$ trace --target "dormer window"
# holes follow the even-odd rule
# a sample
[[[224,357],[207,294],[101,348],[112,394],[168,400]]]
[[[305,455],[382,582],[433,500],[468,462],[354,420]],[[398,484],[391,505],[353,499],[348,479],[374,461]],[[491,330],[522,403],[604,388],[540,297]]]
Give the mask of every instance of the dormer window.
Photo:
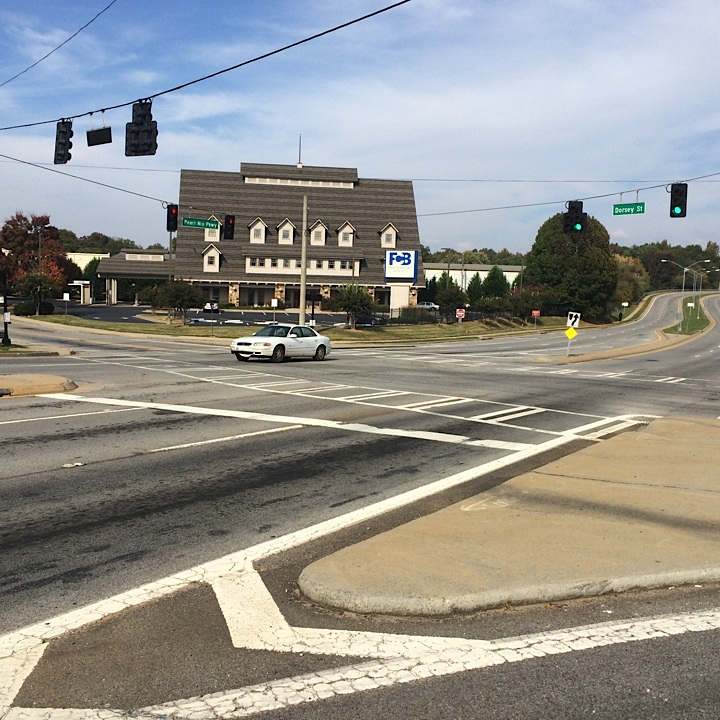
[[[214,244],[210,244],[204,249],[202,254],[203,260],[203,272],[219,272],[220,268],[220,262],[221,254],[219,249]]]
[[[310,227],[310,244],[316,246],[323,246],[326,244],[327,226],[320,220],[319,220]]]
[[[213,221],[218,222],[218,229],[210,228],[206,228],[204,231],[204,239],[206,243],[213,243],[218,241],[221,236],[219,228],[222,225],[214,215],[212,215],[207,219]]]
[[[355,229],[350,223],[346,222],[338,230],[338,246],[343,247],[352,247],[354,243]]]
[[[392,223],[388,223],[380,232],[382,249],[395,249],[397,242],[397,230]]]
[[[294,224],[286,217],[277,227],[278,233],[278,244],[293,244],[294,240],[295,228]]]
[[[249,241],[252,243],[265,243],[267,231],[267,225],[262,219],[258,217],[249,226]]]

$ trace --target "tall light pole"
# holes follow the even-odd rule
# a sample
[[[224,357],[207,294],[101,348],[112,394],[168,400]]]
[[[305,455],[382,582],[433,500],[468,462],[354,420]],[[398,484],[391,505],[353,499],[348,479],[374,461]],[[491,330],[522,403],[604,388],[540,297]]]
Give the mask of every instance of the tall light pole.
[[[699,263],[709,263],[710,259],[697,261],[685,267],[671,260],[661,259],[661,262],[666,263],[670,263],[678,267],[683,270],[683,276],[681,298],[681,310],[682,314],[679,319],[676,331],[676,335],[679,334],[680,326],[684,324],[684,299],[685,281],[686,271],[696,272],[690,269]]]
[[[700,276],[700,280],[698,294],[698,301],[696,311],[696,318],[699,318],[700,301],[700,297],[702,292],[703,273],[701,271]],[[714,272],[718,271],[717,267],[712,269],[705,270],[706,273]]]

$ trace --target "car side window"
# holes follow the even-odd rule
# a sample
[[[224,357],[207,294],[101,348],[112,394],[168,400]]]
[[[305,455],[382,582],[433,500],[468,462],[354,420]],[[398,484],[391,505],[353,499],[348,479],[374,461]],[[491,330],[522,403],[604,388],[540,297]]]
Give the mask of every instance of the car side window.
[[[289,332],[290,336],[295,337],[300,337],[302,333],[300,328],[294,328]]]
[[[311,329],[306,327],[302,327],[304,328],[301,328],[303,336],[306,337],[315,337],[315,332]]]

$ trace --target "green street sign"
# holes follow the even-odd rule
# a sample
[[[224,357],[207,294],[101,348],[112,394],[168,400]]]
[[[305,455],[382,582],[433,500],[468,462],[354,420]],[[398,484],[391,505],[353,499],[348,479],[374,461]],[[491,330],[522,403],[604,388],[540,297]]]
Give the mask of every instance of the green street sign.
[[[215,220],[207,220],[195,218],[183,217],[182,220],[182,226],[185,227],[199,228],[212,229],[219,229],[219,222]]]
[[[645,202],[641,203],[619,204],[613,204],[613,215],[645,214]]]

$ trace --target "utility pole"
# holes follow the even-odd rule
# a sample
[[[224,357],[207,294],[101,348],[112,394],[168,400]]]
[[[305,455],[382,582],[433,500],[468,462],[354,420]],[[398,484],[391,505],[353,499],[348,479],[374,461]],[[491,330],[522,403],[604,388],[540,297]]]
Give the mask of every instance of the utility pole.
[[[307,229],[308,215],[307,194],[303,198],[302,236],[301,241],[301,264],[300,287],[300,301],[299,322],[300,326],[305,324],[306,307],[306,278],[307,274],[306,270],[307,260]]]
[[[0,280],[2,284],[3,304],[3,336],[1,342],[3,346],[9,346],[11,343],[8,332],[9,318],[7,290],[7,270],[0,270]]]

